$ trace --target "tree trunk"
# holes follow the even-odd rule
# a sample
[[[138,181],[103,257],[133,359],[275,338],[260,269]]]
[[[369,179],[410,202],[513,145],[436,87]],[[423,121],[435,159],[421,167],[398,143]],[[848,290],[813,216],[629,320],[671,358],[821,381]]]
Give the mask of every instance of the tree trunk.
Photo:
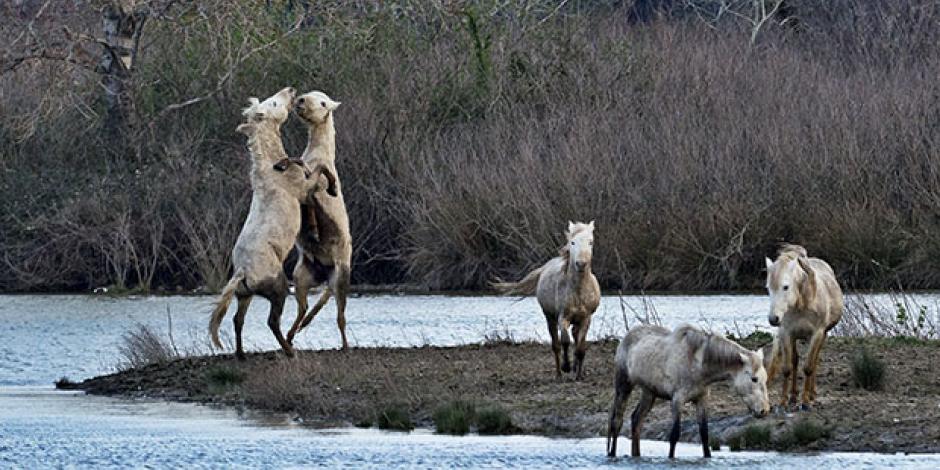
[[[98,67],[104,92],[105,116],[105,131],[109,140],[114,144],[122,144],[130,128],[131,108],[131,101],[126,91],[125,83],[131,76],[133,70],[137,47],[146,17],[146,10],[137,8],[137,0],[116,0],[111,2],[102,10],[103,28],[103,51]]]

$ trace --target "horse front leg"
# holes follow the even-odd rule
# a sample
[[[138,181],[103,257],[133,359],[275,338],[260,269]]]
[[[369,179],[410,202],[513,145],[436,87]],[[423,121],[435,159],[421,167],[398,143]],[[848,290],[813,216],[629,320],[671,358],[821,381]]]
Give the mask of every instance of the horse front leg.
[[[707,400],[704,397],[695,403],[698,423],[699,425],[699,432],[703,450],[703,455],[706,459],[711,457],[708,429]]]
[[[777,413],[782,413],[786,411],[788,396],[790,388],[790,382],[793,375],[793,358],[795,355],[795,341],[784,335],[777,337],[780,344],[780,357],[772,360],[780,361],[782,376],[781,395],[779,403],[776,410]]]
[[[681,433],[681,408],[683,401],[680,394],[677,393],[672,399],[671,408],[673,425],[670,434],[670,444],[669,459],[675,459],[675,448]]]
[[[794,408],[797,402],[798,386],[798,372],[799,357],[795,338],[790,340],[789,352],[790,364],[789,372],[790,382],[790,386],[788,404],[790,408]]]
[[[569,335],[569,328],[571,327],[571,323],[562,314],[559,331],[562,350],[562,360],[561,371],[568,373],[571,369],[569,359],[569,349],[572,341]]]
[[[575,362],[576,380],[582,380],[584,373],[584,361],[586,354],[587,342],[586,337],[591,321],[590,317],[586,317],[578,327],[576,341]]]
[[[823,328],[815,333],[811,339],[811,345],[804,366],[804,381],[801,406],[801,410],[809,412],[816,395],[815,387],[816,381],[816,375],[820,358],[820,353],[826,338],[826,333]]]

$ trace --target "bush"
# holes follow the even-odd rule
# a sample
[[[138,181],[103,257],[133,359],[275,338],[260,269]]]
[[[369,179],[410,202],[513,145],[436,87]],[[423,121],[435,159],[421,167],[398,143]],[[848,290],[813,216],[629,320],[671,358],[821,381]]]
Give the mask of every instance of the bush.
[[[883,388],[886,367],[883,361],[872,354],[867,348],[862,348],[852,360],[851,369],[853,381],[857,386],[869,391],[880,390]]]
[[[164,337],[148,326],[140,324],[136,329],[125,333],[122,337],[121,342],[118,346],[119,353],[122,358],[121,365],[126,368],[137,368],[156,363],[164,363],[181,356],[168,339]]]
[[[828,438],[831,434],[829,429],[810,419],[805,418],[798,421],[785,433],[780,436],[775,443],[778,450],[785,450],[799,446],[804,446],[812,443],[824,438]]]
[[[710,436],[709,439],[709,445],[711,450],[715,451],[719,451],[721,447],[720,441],[717,436]]]
[[[377,420],[378,428],[383,430],[410,431],[415,428],[411,420],[409,412],[403,405],[389,405],[377,413]]]
[[[471,423],[475,421],[476,415],[475,404],[462,401],[455,401],[441,406],[433,413],[433,419],[435,424],[436,432],[443,434],[462,435],[469,433]]]
[[[511,434],[516,431],[516,427],[513,425],[511,417],[507,411],[501,407],[495,405],[480,410],[477,414],[477,421],[478,433],[482,435],[496,435]]]
[[[772,440],[770,428],[768,426],[754,425],[749,425],[739,433],[729,439],[728,444],[730,450],[735,451],[757,449],[770,449]]]
[[[206,373],[206,379],[209,385],[213,387],[226,388],[228,387],[242,384],[248,375],[243,371],[235,368],[223,366],[215,366],[208,369]]]

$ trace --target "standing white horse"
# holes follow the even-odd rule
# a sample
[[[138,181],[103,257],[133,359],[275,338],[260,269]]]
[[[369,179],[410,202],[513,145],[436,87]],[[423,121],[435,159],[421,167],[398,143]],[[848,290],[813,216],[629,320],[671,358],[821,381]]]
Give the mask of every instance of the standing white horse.
[[[767,287],[771,300],[771,307],[768,320],[771,326],[779,327],[774,343],[768,375],[771,381],[782,366],[783,380],[780,408],[786,407],[789,388],[789,404],[795,406],[797,399],[797,370],[799,359],[796,347],[796,340],[810,340],[810,346],[804,367],[804,382],[800,409],[808,411],[816,397],[816,377],[821,351],[828,333],[841,319],[844,305],[843,294],[832,269],[823,259],[809,258],[805,249],[801,245],[783,245],[776,261],[765,258],[767,270]]]
[[[640,433],[643,420],[652,407],[656,398],[671,400],[673,425],[670,436],[670,458],[674,458],[676,444],[680,436],[681,408],[686,402],[693,402],[696,407],[704,457],[710,457],[707,421],[708,385],[725,380],[732,380],[732,388],[756,417],[768,414],[769,406],[766,385],[767,375],[763,365],[763,351],[752,352],[721,336],[709,334],[690,326],[683,326],[671,332],[664,327],[645,325],[630,330],[618,346],[615,361],[615,398],[611,409],[607,442],[608,456],[614,457],[627,401],[633,388],[639,385],[643,393],[631,418],[632,457],[640,456]]]
[[[569,221],[565,244],[560,250],[560,256],[550,260],[541,267],[532,271],[517,283],[493,283],[494,288],[504,294],[536,295],[548,325],[556,367],[556,376],[560,377],[562,371],[570,372],[568,349],[571,343],[569,327],[576,343],[574,370],[577,381],[583,377],[583,364],[587,346],[586,339],[592,316],[600,303],[600,290],[598,282],[591,269],[594,223],[573,223]],[[560,357],[560,348],[564,348],[563,363]]]

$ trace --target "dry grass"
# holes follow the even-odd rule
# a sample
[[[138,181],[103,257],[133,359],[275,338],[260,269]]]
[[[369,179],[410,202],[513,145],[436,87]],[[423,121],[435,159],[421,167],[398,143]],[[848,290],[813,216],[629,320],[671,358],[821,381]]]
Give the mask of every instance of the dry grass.
[[[95,76],[39,64],[1,77],[0,197],[11,202],[0,209],[0,243],[5,247],[0,289],[72,289],[108,285],[135,288],[217,287],[228,271],[228,253],[247,208],[247,159],[234,127],[243,100],[287,84],[325,90],[345,103],[337,114],[339,163],[355,241],[354,280],[374,283],[407,281],[433,288],[481,288],[492,276],[515,277],[555,253],[566,220],[598,220],[595,269],[606,287],[629,289],[750,289],[762,285],[762,260],[782,240],[799,242],[826,259],[851,286],[878,287],[898,279],[911,289],[940,286],[940,217],[940,126],[940,61],[937,2],[787,1],[798,22],[768,25],[752,45],[748,25],[732,19],[707,26],[681,8],[649,24],[623,21],[637,14],[616,2],[539,2],[467,1],[451,10],[426,2],[404,1],[375,4],[315,2],[311,18],[329,17],[243,63],[213,99],[164,115],[163,108],[216,88],[235,37],[264,37],[284,26],[285,12],[258,3],[214,2],[205,21],[188,22],[186,1],[178,5],[179,22],[150,22],[139,68],[129,88],[139,126],[124,149],[102,145]],[[299,153],[305,139],[301,126],[291,122],[284,131],[289,152]],[[227,21],[238,13],[253,21]]]

